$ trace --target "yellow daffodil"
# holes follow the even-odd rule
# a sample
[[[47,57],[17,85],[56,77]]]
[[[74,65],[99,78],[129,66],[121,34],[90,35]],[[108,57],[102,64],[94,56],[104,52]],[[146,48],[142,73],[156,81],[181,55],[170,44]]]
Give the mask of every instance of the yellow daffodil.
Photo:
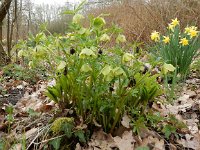
[[[189,45],[189,41],[185,38],[182,38],[179,43],[183,45],[181,46],[185,46]]]
[[[155,41],[156,42],[160,39],[160,35],[159,32],[155,31],[151,33],[151,40]]]
[[[169,36],[162,36],[164,37],[163,42],[166,44],[170,42],[170,40]]]
[[[189,33],[191,29],[191,27],[186,27],[185,29],[185,33]]]
[[[190,29],[195,30],[197,30],[197,27],[193,26],[191,26]]]
[[[169,24],[168,27],[169,30],[174,31],[174,26],[171,24]]]
[[[174,19],[172,19],[171,25],[175,27],[178,25],[179,25],[180,21],[176,18]]]
[[[198,31],[191,29],[188,34],[188,36],[189,34],[191,38],[196,37],[198,33]]]

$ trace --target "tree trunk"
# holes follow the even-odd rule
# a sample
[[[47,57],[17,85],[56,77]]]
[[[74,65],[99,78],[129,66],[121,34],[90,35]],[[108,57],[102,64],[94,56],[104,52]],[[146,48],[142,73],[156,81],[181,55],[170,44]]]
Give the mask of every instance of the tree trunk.
[[[9,10],[11,2],[13,1],[11,0],[6,0],[1,4],[0,11],[0,66],[4,65],[8,62],[10,62],[10,58],[9,58],[4,50],[2,42],[2,31],[3,21],[6,16],[8,10]]]

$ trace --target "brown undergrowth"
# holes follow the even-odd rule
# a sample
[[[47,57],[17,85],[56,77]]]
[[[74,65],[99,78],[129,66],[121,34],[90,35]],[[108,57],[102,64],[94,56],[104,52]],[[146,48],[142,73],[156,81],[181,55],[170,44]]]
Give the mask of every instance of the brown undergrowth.
[[[200,5],[200,1],[196,0],[147,0],[149,1],[141,0],[124,0],[120,3],[115,2],[108,6],[95,8],[90,10],[87,14],[92,14],[96,16],[103,13],[106,14],[111,14],[105,19],[109,27],[112,23],[117,24],[124,30],[124,33],[129,41],[135,40],[141,42],[149,43],[150,41],[149,35],[153,30],[157,30],[162,32],[166,32],[164,28],[172,19],[177,17],[180,21],[183,26],[188,26],[186,25],[191,24],[196,25],[199,29],[200,25],[200,10],[199,12]]]

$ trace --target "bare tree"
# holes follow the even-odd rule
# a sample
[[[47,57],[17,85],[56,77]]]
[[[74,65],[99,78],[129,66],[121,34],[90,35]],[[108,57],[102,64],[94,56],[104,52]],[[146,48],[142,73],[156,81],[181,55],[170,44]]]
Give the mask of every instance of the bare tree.
[[[4,64],[9,61],[10,61],[10,59],[5,52],[2,44],[2,35],[3,37],[2,32],[3,21],[6,16],[7,13],[10,7],[10,5],[12,1],[13,0],[1,0],[0,11],[0,64]]]

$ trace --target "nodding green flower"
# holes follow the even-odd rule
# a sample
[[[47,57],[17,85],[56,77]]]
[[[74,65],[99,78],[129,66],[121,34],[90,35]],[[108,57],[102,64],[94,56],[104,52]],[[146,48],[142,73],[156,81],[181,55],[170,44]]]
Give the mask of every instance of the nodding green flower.
[[[100,41],[104,42],[109,41],[110,41],[110,37],[106,34],[104,34],[100,37]]]
[[[124,71],[121,67],[117,67],[112,70],[113,71],[113,75],[117,77],[118,76],[126,76],[125,72]]]
[[[120,44],[118,43],[122,43],[126,42],[126,38],[125,35],[119,34],[117,38],[116,39],[116,43]]]
[[[176,18],[174,20],[173,18],[171,24],[174,28],[175,27],[180,24],[180,21]]]
[[[34,67],[34,65],[33,61],[29,61],[28,65],[30,68]]]
[[[164,43],[166,44],[170,42],[170,40],[169,36],[163,36],[164,39],[163,40]]]
[[[108,65],[107,65],[101,70],[100,74],[103,74],[104,76],[104,80],[107,81],[111,81],[113,79],[114,75],[112,69],[112,67]]]
[[[73,16],[73,18],[72,23],[79,24],[81,21],[82,20],[84,19],[84,16],[80,14],[77,14]]]
[[[18,57],[20,58],[20,57],[24,56],[24,50],[20,50],[18,53]]]
[[[91,65],[85,64],[83,65],[82,66],[80,70],[81,72],[85,72],[86,73],[93,70],[92,69],[90,66]]]
[[[105,19],[101,17],[96,17],[98,18],[94,18],[93,23],[94,27],[99,28],[105,25],[106,24]]]
[[[66,64],[66,62],[65,61],[61,61],[57,68],[57,70],[61,70],[65,68]]]
[[[171,64],[166,64],[166,62],[163,66],[163,73],[166,74],[169,72],[171,72],[175,71],[176,68]]]
[[[129,53],[125,53],[122,58],[122,62],[124,63],[129,62],[135,57],[133,55]]]
[[[70,38],[73,34],[74,33],[67,33],[66,36],[66,38]]]
[[[179,43],[183,45],[181,46],[185,46],[189,45],[189,41],[185,38],[182,38]]]
[[[108,65],[106,65],[101,71],[101,73],[105,76],[109,74],[110,74],[111,70],[112,72],[112,67]]]
[[[154,30],[151,34],[151,40],[155,41],[156,42],[160,39],[160,35],[159,32],[155,31]]]
[[[83,59],[88,56],[96,58],[96,54],[90,49],[86,48],[84,48],[79,55],[79,58]]]

